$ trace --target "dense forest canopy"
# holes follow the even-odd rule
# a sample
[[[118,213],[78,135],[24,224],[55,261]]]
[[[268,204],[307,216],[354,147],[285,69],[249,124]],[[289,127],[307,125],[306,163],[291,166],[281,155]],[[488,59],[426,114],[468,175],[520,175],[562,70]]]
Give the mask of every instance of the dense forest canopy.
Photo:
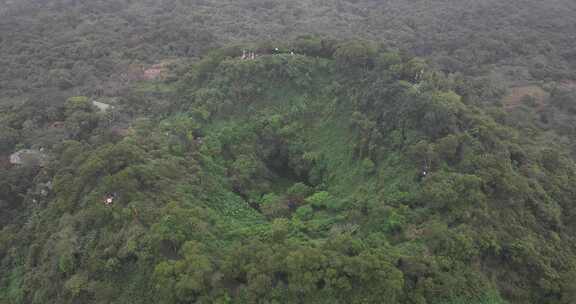
[[[158,1],[5,1],[0,21],[0,49],[3,68],[0,72],[0,86],[3,94],[15,95],[37,87],[58,86],[62,88],[81,87],[86,91],[103,85],[111,74],[124,72],[129,64],[137,62],[151,63],[165,58],[198,56],[212,47],[236,41],[281,40],[304,34],[322,34],[340,38],[357,37],[386,42],[388,46],[406,50],[418,56],[425,56],[446,71],[483,75],[495,74],[509,81],[532,79],[560,79],[575,78],[576,58],[576,26],[573,19],[576,12],[576,4],[569,0],[460,1],[452,0],[390,0],[386,1],[360,0],[353,1],[337,0],[310,1],[306,0],[284,1],[275,0],[215,1],[211,0],[189,1],[166,0]]]
[[[464,1],[448,0],[292,0],[164,0],[160,1],[0,0],[0,181],[0,303],[376,303],[435,304],[576,303],[576,2],[565,0]]]

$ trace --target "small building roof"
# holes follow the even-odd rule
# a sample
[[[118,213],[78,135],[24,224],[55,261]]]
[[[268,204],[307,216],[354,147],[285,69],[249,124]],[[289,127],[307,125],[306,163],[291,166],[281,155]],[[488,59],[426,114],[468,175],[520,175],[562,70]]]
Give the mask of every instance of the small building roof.
[[[101,102],[96,101],[92,101],[92,104],[97,107],[100,111],[104,112],[109,109],[113,107],[112,106],[108,104]]]

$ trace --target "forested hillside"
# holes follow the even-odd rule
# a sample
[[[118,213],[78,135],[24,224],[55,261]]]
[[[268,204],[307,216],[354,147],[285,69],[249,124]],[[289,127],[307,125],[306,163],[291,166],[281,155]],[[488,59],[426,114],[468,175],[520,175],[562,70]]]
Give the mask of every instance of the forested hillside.
[[[508,80],[575,78],[576,58],[576,26],[574,22],[576,4],[569,0],[460,1],[450,0],[417,1],[397,0],[384,1],[364,0],[349,1],[341,0],[310,1],[248,0],[236,1],[194,0],[128,1],[28,0],[24,1],[3,1],[0,22],[0,50],[1,56],[0,85],[3,95],[15,95],[38,87],[82,88],[90,93],[97,87],[110,85],[107,77],[125,71],[127,65],[139,62],[151,63],[168,57],[197,56],[211,47],[236,41],[257,40],[270,40],[277,41],[305,34],[323,34],[341,38],[360,37],[384,42],[391,47],[397,47],[419,56],[426,56],[446,71],[480,75],[496,74]]]
[[[0,303],[374,303],[437,304],[576,303],[576,52],[576,3],[569,1],[454,1],[363,0],[119,1],[0,1],[0,142]]]

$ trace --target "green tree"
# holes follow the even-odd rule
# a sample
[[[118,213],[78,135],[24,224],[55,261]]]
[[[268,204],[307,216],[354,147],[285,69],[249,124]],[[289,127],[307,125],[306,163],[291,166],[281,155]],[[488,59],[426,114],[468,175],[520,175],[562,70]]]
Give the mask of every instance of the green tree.
[[[155,268],[154,274],[157,288],[164,299],[171,299],[172,302],[192,302],[199,301],[207,296],[215,283],[212,276],[213,276],[215,269],[209,257],[205,254],[205,250],[202,244],[193,241],[189,241],[184,244],[179,253],[183,256],[183,260],[161,262]]]
[[[12,128],[5,126],[0,125],[0,153],[4,154],[9,152],[13,150],[14,147],[18,142],[20,138],[19,133],[18,131]]]
[[[334,56],[337,63],[344,67],[348,68],[352,70],[365,70],[369,68],[373,63],[377,51],[376,47],[369,43],[364,41],[353,40],[346,42],[342,43],[337,46]]]
[[[311,205],[316,208],[325,208],[329,202],[329,201],[334,199],[328,192],[324,191],[314,193],[311,197],[306,198],[305,202]]]

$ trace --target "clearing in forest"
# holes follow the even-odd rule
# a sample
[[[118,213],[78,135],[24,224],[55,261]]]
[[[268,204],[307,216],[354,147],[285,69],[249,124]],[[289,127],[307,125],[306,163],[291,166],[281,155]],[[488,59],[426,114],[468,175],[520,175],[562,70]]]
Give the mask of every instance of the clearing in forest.
[[[576,80],[561,80],[559,86],[561,89],[570,90],[576,89]]]
[[[544,90],[539,86],[535,85],[528,85],[526,86],[522,86],[512,87],[509,94],[503,99],[504,108],[507,110],[511,110],[520,105],[527,97],[531,97],[534,102],[534,105],[539,109],[543,107],[545,102],[549,98],[549,93]]]

